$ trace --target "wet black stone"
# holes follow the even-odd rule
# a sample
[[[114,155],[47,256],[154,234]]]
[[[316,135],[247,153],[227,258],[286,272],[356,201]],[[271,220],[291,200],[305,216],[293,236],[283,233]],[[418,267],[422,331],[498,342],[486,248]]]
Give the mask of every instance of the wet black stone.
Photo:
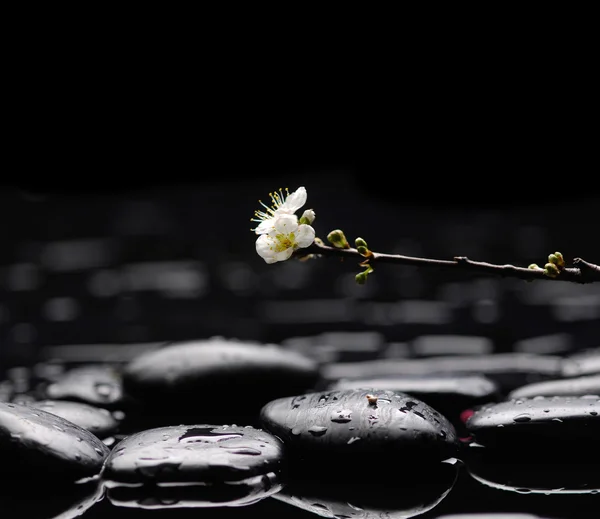
[[[280,440],[266,431],[248,426],[198,424],[162,427],[133,434],[116,445],[106,462],[101,476],[107,489],[109,499],[116,505],[146,508],[235,506],[246,504],[265,498],[281,489],[281,476],[284,467],[283,446]]]
[[[354,473],[350,477],[343,473],[328,474],[326,478],[320,477],[317,469],[311,474],[290,474],[282,490],[272,496],[272,498],[323,517],[349,518],[376,518],[399,519],[420,515],[435,508],[450,492],[457,478],[459,467],[457,463],[436,462],[421,465],[417,470],[410,471],[410,475],[399,470],[393,476],[393,486],[384,483],[383,479],[377,474],[361,475]]]
[[[562,366],[562,375],[566,377],[576,377],[594,374],[600,374],[600,348],[596,348],[592,349],[589,349],[576,353],[570,355],[564,358]]]
[[[526,398],[531,398],[537,396],[571,396],[600,395],[600,374],[577,377],[557,379],[530,384],[523,386],[512,391],[508,396],[509,399]]]
[[[464,425],[460,418],[461,412],[487,403],[501,401],[501,395],[497,384],[489,378],[479,375],[448,375],[403,376],[351,379],[344,379],[331,383],[328,389],[333,390],[368,388],[374,388],[394,391],[411,395],[424,402],[448,418],[456,428],[463,428]]]
[[[465,461],[468,474],[479,482],[495,489],[525,494],[555,495],[560,494],[600,494],[600,471],[597,459],[566,458],[554,457],[551,452],[545,459],[539,460],[517,452],[509,447],[505,449],[473,448]]]
[[[506,395],[511,391],[526,384],[560,377],[562,372],[562,358],[557,356],[529,354],[525,353],[497,353],[499,354],[464,356],[443,356],[418,359],[385,359],[361,362],[332,363],[323,368],[323,378],[329,381],[334,382],[343,378],[368,378],[395,376],[415,376],[448,374],[475,375],[483,375],[497,383],[502,394]]]
[[[40,409],[59,416],[89,431],[100,439],[103,439],[116,434],[119,429],[119,421],[109,410],[93,406],[79,402],[56,400],[43,400],[27,403],[29,407]]]
[[[60,376],[53,382],[47,385],[43,399],[58,400],[66,400],[86,403],[94,406],[110,409],[117,409],[124,405],[121,374],[116,367],[109,365],[92,364],[73,367]]]
[[[350,389],[317,392],[274,400],[263,407],[259,416],[263,427],[283,440],[289,455],[300,460],[319,460],[319,470],[324,467],[322,461],[329,458],[339,465],[347,463],[357,466],[361,463],[376,460],[378,464],[393,460],[415,458],[422,460],[447,458],[458,454],[460,444],[454,427],[447,418],[423,402],[409,395],[379,389],[361,390]],[[377,403],[370,403],[367,395],[377,396]]]
[[[98,474],[109,451],[102,441],[88,431],[58,416],[42,410],[16,404],[0,403],[0,454],[2,461],[0,472],[3,479],[16,478],[23,478],[27,481],[49,478],[53,481],[60,480],[72,481]]]
[[[467,420],[466,425],[477,444],[493,447],[505,447],[511,444],[516,452],[528,449],[543,450],[550,448],[553,452],[574,449],[593,449],[588,453],[592,454],[597,449],[600,432],[600,396],[589,396],[580,397],[537,397],[525,399],[516,399],[499,403],[485,405],[479,409]]]
[[[141,420],[151,412],[156,424],[211,422],[218,423],[241,423],[257,425],[254,421],[263,405],[271,400],[279,397],[301,393],[314,386],[319,377],[319,365],[311,359],[276,345],[266,345],[219,339],[172,344],[140,356],[127,365],[124,372],[124,386],[126,393],[149,411],[139,413]]]

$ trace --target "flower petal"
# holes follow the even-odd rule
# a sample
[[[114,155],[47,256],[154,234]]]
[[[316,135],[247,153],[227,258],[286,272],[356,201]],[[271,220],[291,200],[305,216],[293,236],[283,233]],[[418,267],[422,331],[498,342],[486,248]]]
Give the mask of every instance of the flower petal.
[[[255,245],[257,254],[263,258],[272,258],[276,255],[275,247],[276,243],[271,236],[262,233],[256,241]]]
[[[296,191],[292,193],[287,197],[285,201],[279,209],[281,212],[292,213],[296,212],[300,208],[305,205],[307,198],[307,193],[305,187],[299,187]]]
[[[296,242],[300,248],[304,248],[310,246],[314,242],[315,238],[315,231],[313,227],[309,225],[303,224],[298,227],[296,234]]]
[[[274,221],[273,218],[270,218],[266,220],[261,222],[254,230],[256,234],[264,234],[270,232],[273,228]]]
[[[284,261],[290,258],[293,253],[293,248],[291,247],[286,249],[285,249],[275,255],[276,261]]]
[[[298,219],[296,215],[290,214],[281,214],[275,217],[274,226],[275,230],[279,233],[287,235],[294,232],[298,229]]]

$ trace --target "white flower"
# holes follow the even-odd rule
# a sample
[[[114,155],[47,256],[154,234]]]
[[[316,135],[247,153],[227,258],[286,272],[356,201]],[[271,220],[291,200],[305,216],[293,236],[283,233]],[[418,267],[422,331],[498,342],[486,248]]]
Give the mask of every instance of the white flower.
[[[278,214],[271,219],[272,229],[267,233],[260,235],[256,242],[256,252],[269,264],[289,259],[295,250],[299,248],[305,248],[311,245],[315,238],[315,231],[310,225],[304,224],[299,224],[297,216],[293,214]]]
[[[270,232],[274,229],[274,220],[276,216],[283,215],[292,215],[306,203],[307,197],[307,193],[305,187],[299,187],[296,191],[290,194],[288,189],[281,190],[269,194],[272,202],[272,206],[267,206],[261,201],[258,202],[265,208],[265,211],[256,210],[254,214],[255,218],[252,218],[251,221],[258,222],[258,226],[252,230],[257,234],[261,235]]]

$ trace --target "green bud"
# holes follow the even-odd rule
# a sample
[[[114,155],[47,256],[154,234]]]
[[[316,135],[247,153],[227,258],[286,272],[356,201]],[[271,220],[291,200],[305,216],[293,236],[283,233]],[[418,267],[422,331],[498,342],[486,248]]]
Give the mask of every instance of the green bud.
[[[306,209],[303,214],[299,220],[299,223],[302,224],[311,225],[313,222],[316,216],[314,210],[310,209]]]
[[[351,247],[350,246],[343,231],[338,229],[330,232],[327,236],[328,241],[333,245],[338,248],[342,248],[346,249]]]
[[[559,259],[558,258],[555,254],[550,254],[548,257],[548,262],[558,266]]]
[[[557,264],[560,268],[564,268],[565,267],[565,263],[563,255],[559,252],[555,252],[554,255],[558,259],[558,263]]]
[[[360,245],[360,246],[357,247],[357,251],[363,256],[367,256],[369,252],[368,248],[365,246]]]
[[[359,237],[355,239],[355,245],[358,250],[361,247],[368,248],[367,242],[362,238]]]
[[[367,271],[363,271],[355,276],[355,279],[358,284],[363,285],[365,284],[367,279],[368,273]]]
[[[554,278],[558,276],[560,272],[558,268],[555,264],[551,263],[547,263],[545,266],[545,275]]]
[[[541,268],[537,265],[538,264],[533,263],[528,266],[528,269],[536,270]]]

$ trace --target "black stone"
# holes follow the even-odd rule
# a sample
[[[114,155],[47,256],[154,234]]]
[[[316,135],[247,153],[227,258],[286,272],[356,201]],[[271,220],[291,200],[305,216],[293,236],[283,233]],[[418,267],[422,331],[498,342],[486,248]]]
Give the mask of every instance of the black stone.
[[[501,396],[498,385],[490,378],[479,375],[443,375],[402,376],[352,379],[342,379],[330,384],[328,390],[336,390],[370,388],[389,390],[408,394],[424,402],[448,418],[456,428],[462,429],[464,425],[460,418],[461,412],[487,403],[501,401]]]
[[[467,420],[466,425],[476,443],[486,446],[503,447],[512,444],[515,451],[530,449],[534,450],[551,448],[553,452],[572,449],[591,449],[590,455],[597,449],[600,432],[600,396],[590,396],[580,397],[537,397],[526,399],[516,399],[499,403],[487,404],[480,408]]]
[[[576,377],[594,374],[600,374],[600,348],[594,348],[581,351],[570,355],[564,358],[562,366],[562,375],[565,377]]]
[[[89,431],[101,440],[118,433],[119,428],[119,420],[109,410],[93,406],[79,402],[56,400],[44,400],[27,403],[29,407],[39,409],[59,416]]]
[[[3,479],[16,478],[24,478],[27,482],[37,479],[64,480],[73,481],[98,474],[109,451],[102,441],[88,431],[52,413],[22,405],[0,403],[0,453],[2,461],[0,472]]]
[[[110,409],[116,409],[124,406],[121,374],[115,366],[109,365],[94,364],[77,366],[68,370],[55,381],[47,385],[43,398],[53,400],[66,400],[86,403],[98,407]]]
[[[314,360],[276,345],[267,345],[220,339],[175,343],[142,355],[126,366],[123,379],[125,392],[139,403],[140,407],[149,410],[138,413],[141,420],[151,412],[156,424],[161,426],[173,423],[241,423],[258,425],[255,421],[261,406],[276,398],[301,393],[313,388],[319,377],[319,366]]]
[[[350,518],[378,518],[399,519],[421,515],[434,508],[446,497],[454,485],[460,468],[458,463],[437,462],[423,464],[416,469],[404,474],[400,471],[394,473],[393,485],[389,485],[382,474],[360,475],[352,472],[351,477],[342,473],[328,474],[326,478],[321,477],[317,467],[312,474],[289,475],[282,490],[272,496],[272,498],[323,517]]]
[[[252,503],[281,490],[281,476],[284,467],[283,446],[280,440],[267,432],[250,426],[200,424],[163,427],[140,432],[127,437],[116,446],[107,459],[101,476],[107,489],[107,496],[115,505],[141,507],[145,508],[235,506]]]
[[[261,411],[260,418],[264,428],[281,438],[289,452],[288,456],[304,461],[317,458],[323,467],[322,460],[330,458],[340,465],[346,463],[357,466],[364,461],[372,463],[375,458],[379,466],[387,461],[412,458],[427,459],[443,459],[457,455],[460,445],[455,428],[447,418],[423,402],[409,395],[379,389],[361,390],[350,389],[310,393],[293,397],[280,398],[265,405]],[[375,395],[377,399],[376,403],[371,403],[366,395]]]
[[[383,359],[361,362],[332,363],[322,369],[323,378],[330,382],[334,382],[343,378],[369,378],[394,376],[415,376],[449,374],[461,374],[482,375],[491,379],[498,384],[500,390],[504,395],[516,388],[531,383],[560,377],[562,372],[562,358],[557,356],[529,354],[525,353],[497,353],[499,354],[464,356],[443,356],[418,359]]]
[[[523,386],[512,391],[508,396],[509,399],[526,398],[531,398],[537,396],[571,396],[600,395],[600,374],[577,377],[557,379],[530,384]]]

